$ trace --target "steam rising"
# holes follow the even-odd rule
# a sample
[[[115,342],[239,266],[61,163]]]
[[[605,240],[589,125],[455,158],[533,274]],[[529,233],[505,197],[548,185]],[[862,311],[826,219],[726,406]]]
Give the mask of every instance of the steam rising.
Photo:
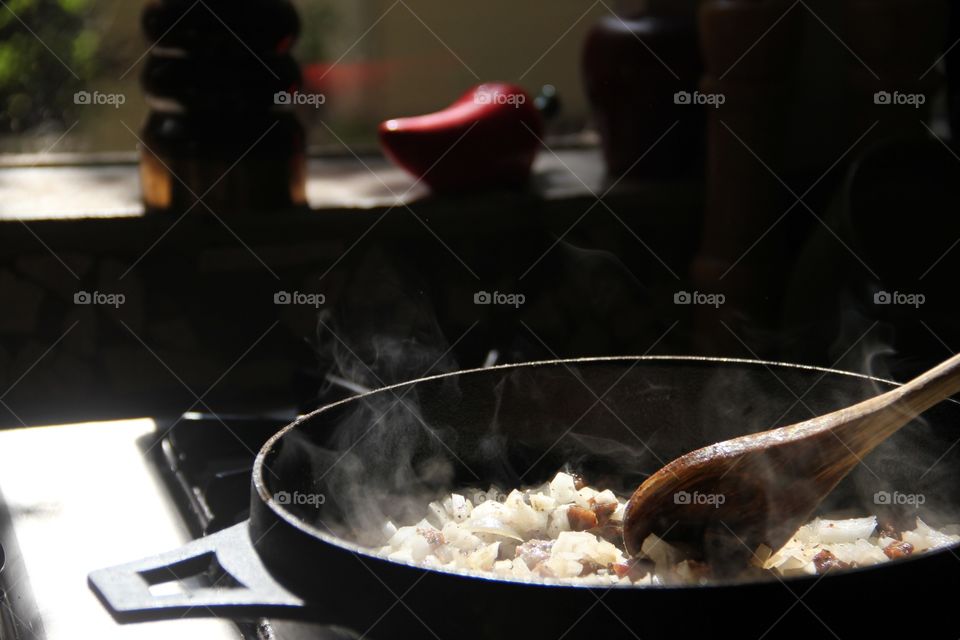
[[[293,478],[327,496],[322,510],[292,507],[301,518],[368,546],[383,544],[381,528],[387,520],[408,525],[423,517],[426,504],[438,496],[468,486],[486,489],[493,482],[506,489],[539,483],[566,465],[584,475],[588,482],[628,496],[640,482],[670,460],[699,447],[736,436],[786,425],[860,401],[887,388],[882,384],[832,374],[754,365],[644,363],[624,374],[629,362],[580,367],[579,380],[563,365],[508,369],[439,380],[372,394],[325,411],[288,436],[272,466],[283,478]],[[355,392],[458,369],[426,297],[396,270],[360,269],[349,287],[355,293],[318,318],[318,348],[329,386]],[[827,514],[894,516],[896,510],[876,502],[877,491],[924,492],[929,496],[921,515],[934,525],[959,516],[939,489],[956,478],[949,462],[934,463],[956,435],[939,420],[939,430],[917,421],[878,449],[844,481],[823,507]],[[864,371],[887,378],[891,352],[885,345],[882,327],[843,358],[859,358]],[[855,343],[856,337],[838,336],[837,345]],[[769,468],[769,482],[778,482],[778,468]],[[907,520],[918,512],[900,509],[897,514]],[[946,415],[960,415],[954,406]]]
[[[332,434],[321,446],[313,442],[304,448],[311,452],[311,472],[340,517],[324,525],[337,527],[363,543],[374,544],[385,520],[407,521],[415,517],[415,509],[422,509],[423,498],[451,485],[456,471],[445,441],[455,439],[450,425],[429,425],[420,414],[419,400],[416,388],[405,388],[392,393],[373,394],[354,404],[331,424]],[[322,369],[328,371],[327,382],[353,394],[431,375],[457,370],[450,346],[437,323],[435,312],[410,275],[398,266],[384,269],[385,256],[377,251],[355,273],[334,313],[326,311],[318,317],[317,342]]]

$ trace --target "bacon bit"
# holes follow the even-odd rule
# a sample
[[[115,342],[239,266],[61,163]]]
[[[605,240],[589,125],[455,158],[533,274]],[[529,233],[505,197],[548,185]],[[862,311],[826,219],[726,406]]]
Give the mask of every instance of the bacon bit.
[[[685,561],[690,573],[690,575],[698,579],[702,579],[709,578],[712,574],[711,566],[705,562],[691,559]]]
[[[634,558],[624,563],[611,564],[608,568],[612,572],[619,577],[627,576],[633,581],[639,580],[647,575],[651,569],[651,565],[650,561]]]
[[[419,535],[426,539],[429,544],[433,546],[437,546],[445,544],[445,540],[441,531],[432,529],[420,528],[416,530]]]
[[[892,538],[898,540],[902,539],[900,532],[898,532],[891,522],[887,522],[880,525],[878,529],[880,536],[885,537]]]
[[[608,523],[589,530],[588,532],[593,534],[602,539],[617,545],[622,543],[623,530],[622,523],[609,523]]]
[[[586,531],[594,528],[598,526],[598,517],[593,511],[574,505],[569,508],[567,513],[569,525],[573,531]]]
[[[583,478],[579,474],[571,473],[569,475],[573,478],[574,486],[576,490],[580,490],[584,488],[586,484]]]
[[[914,550],[913,545],[907,542],[898,541],[900,542],[891,542],[884,550],[885,555],[890,559],[894,559],[906,557],[912,554]]]
[[[604,568],[604,566],[590,560],[583,559],[578,561],[582,564],[582,569],[580,575],[582,577],[591,575],[596,574],[599,570]]]
[[[595,499],[591,498],[590,503],[591,507],[597,518],[599,526],[603,526],[606,525],[610,518],[616,510],[619,504],[615,503],[606,503],[600,504],[596,503]]]
[[[812,559],[818,574],[822,574],[828,571],[836,568],[843,569],[850,568],[850,563],[840,561],[830,550],[823,549]]]
[[[534,570],[543,562],[550,558],[551,551],[555,541],[553,540],[541,540],[535,539],[526,542],[518,546],[515,551],[515,558],[524,562],[530,570]]]

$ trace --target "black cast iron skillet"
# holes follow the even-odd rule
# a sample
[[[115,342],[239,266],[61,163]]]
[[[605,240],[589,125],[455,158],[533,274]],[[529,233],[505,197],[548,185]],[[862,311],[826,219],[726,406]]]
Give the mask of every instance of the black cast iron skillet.
[[[120,623],[197,616],[296,618],[324,622],[375,638],[593,638],[599,633],[647,639],[728,634],[732,637],[892,637],[899,632],[955,639],[960,633],[956,612],[940,603],[960,589],[960,560],[955,546],[878,567],[836,571],[826,576],[725,583],[711,586],[590,588],[504,581],[423,569],[374,557],[354,541],[388,517],[409,524],[425,498],[461,485],[511,487],[542,482],[568,463],[594,486],[609,486],[627,495],[644,477],[678,455],[712,442],[791,423],[862,400],[895,386],[889,381],[824,369],[754,361],[656,357],[625,357],[513,365],[427,378],[368,393],[319,409],[278,432],[258,453],[253,473],[250,520],[157,557],[92,573],[89,584]],[[847,517],[875,514],[910,526],[917,513],[933,526],[960,521],[960,403],[942,404],[877,448],[831,495],[822,511]],[[148,586],[200,573],[214,562],[230,577],[217,589],[184,587],[185,593],[154,597]]]

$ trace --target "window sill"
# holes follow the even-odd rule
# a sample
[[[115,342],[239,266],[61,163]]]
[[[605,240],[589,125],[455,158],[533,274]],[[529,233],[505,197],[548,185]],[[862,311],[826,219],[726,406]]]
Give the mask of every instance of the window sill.
[[[0,221],[131,218],[143,216],[137,163],[130,155],[115,155],[95,158],[76,156],[63,157],[51,162],[47,157],[42,165],[29,165],[30,157],[15,163],[0,161]],[[378,155],[361,160],[351,157],[312,158],[309,162],[307,193],[309,206],[314,211],[375,210],[429,201],[429,189]],[[560,201],[581,198],[593,198],[607,189],[600,150],[579,148],[541,154],[536,163],[530,191],[520,194],[501,194],[492,196],[499,202],[504,195],[528,203],[530,199],[542,201]],[[617,193],[636,191],[636,187],[618,186]],[[215,212],[222,216],[230,212]]]

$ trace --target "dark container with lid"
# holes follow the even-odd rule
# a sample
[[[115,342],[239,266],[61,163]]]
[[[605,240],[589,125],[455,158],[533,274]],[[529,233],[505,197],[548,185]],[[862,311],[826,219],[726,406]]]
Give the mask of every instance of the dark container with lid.
[[[586,93],[601,140],[608,173],[613,180],[623,177],[646,179],[679,178],[700,172],[704,137],[704,106],[697,103],[697,91],[702,67],[695,16],[683,4],[644,7],[602,17],[589,32],[583,49],[583,70]]]
[[[276,211],[305,206],[305,134],[292,109],[290,97],[300,88],[300,70],[289,51],[300,29],[297,14],[289,0],[213,0],[195,5],[181,0],[151,0],[143,10],[142,28],[152,46],[141,79],[150,110],[141,137],[141,177],[146,211],[180,215],[188,211],[218,215]]]

